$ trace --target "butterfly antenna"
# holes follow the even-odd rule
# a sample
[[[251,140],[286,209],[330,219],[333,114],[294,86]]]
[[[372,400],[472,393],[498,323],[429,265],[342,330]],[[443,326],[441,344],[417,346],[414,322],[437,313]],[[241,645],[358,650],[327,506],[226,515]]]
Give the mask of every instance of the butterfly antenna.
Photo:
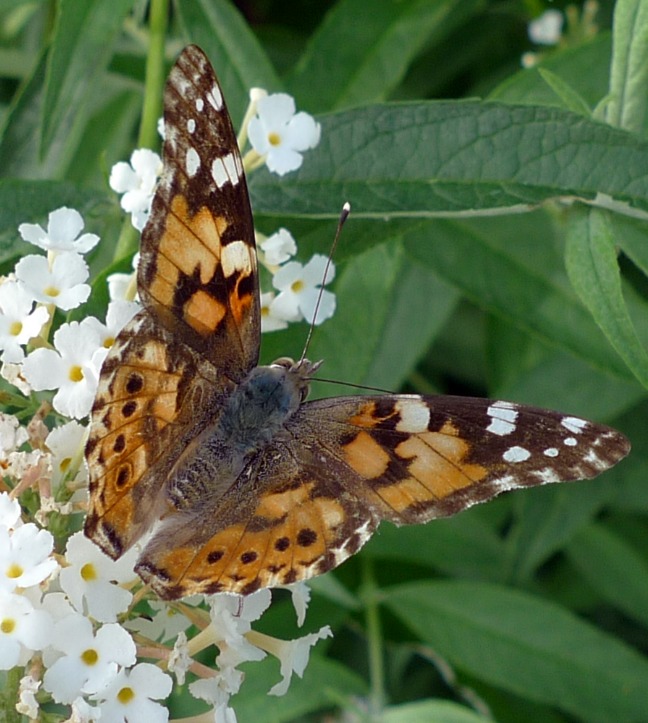
[[[323,276],[323,278],[317,298],[313,317],[306,340],[303,351],[298,362],[299,367],[305,360],[312,337],[324,290],[324,287],[332,261],[332,259],[338,243],[342,228],[350,213],[351,209],[349,202],[345,202],[343,206],[340,214],[336,231],[328,256]]]

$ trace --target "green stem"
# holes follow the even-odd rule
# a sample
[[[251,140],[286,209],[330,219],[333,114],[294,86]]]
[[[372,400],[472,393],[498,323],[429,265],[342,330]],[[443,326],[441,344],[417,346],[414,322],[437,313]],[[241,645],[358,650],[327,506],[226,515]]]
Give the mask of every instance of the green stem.
[[[151,0],[150,9],[150,23],[149,46],[147,56],[145,74],[145,91],[141,123],[138,140],[138,147],[154,147],[157,143],[157,121],[161,114],[163,89],[165,77],[165,45],[169,7],[169,0]]]
[[[138,147],[151,148],[156,146],[158,142],[157,131],[157,121],[161,113],[162,95],[165,76],[165,45],[169,4],[169,0],[151,0],[150,7],[150,21],[149,44],[146,61],[144,94],[142,114],[138,138]],[[129,219],[125,219],[115,250],[114,259],[118,260],[131,253],[136,249],[138,242],[138,233],[132,226]]]
[[[370,681],[370,709],[372,719],[379,719],[385,704],[384,675],[384,648],[378,601],[378,588],[376,587],[372,562],[364,558],[363,563],[363,574],[362,597],[365,607],[365,613],[367,633],[369,673]]]

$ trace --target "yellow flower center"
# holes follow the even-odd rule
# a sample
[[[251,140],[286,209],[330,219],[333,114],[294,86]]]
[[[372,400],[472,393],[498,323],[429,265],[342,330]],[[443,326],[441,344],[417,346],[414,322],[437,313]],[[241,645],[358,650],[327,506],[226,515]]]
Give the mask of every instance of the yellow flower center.
[[[103,345],[105,348],[109,348],[114,344],[115,338],[113,337],[108,337],[104,340]]]
[[[123,687],[116,696],[119,702],[125,705],[132,701],[135,696],[133,689],[129,687]]]
[[[95,567],[92,563],[86,563],[81,569],[80,574],[83,580],[87,582],[93,581],[98,578]]]
[[[83,663],[88,666],[92,666],[96,664],[99,658],[98,653],[93,649],[87,649],[80,656]]]
[[[14,630],[16,626],[15,620],[10,618],[4,618],[0,623],[0,632],[7,634],[11,634]]]
[[[58,288],[51,286],[44,288],[44,294],[52,298],[56,298],[60,293],[60,291]]]
[[[304,282],[300,280],[296,280],[291,286],[291,290],[296,293],[300,292],[304,287]]]
[[[71,458],[67,457],[60,461],[59,468],[61,472],[61,473],[65,473],[70,466],[71,462]]]
[[[268,142],[273,146],[279,146],[281,143],[281,138],[279,134],[275,132],[272,132],[268,134]]]
[[[10,325],[9,330],[9,334],[13,336],[17,336],[22,332],[23,326],[22,322],[18,321],[15,321]]]
[[[6,570],[6,576],[11,579],[14,579],[20,577],[24,571],[22,567],[16,563],[12,563]]]
[[[70,381],[76,382],[80,382],[84,379],[84,375],[81,367],[77,365],[70,367],[69,373],[69,377]]]

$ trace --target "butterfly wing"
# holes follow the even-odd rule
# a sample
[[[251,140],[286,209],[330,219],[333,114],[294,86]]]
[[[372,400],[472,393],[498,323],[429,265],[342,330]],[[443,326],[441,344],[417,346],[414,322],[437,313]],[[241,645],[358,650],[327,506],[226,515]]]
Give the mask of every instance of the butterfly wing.
[[[187,46],[170,72],[164,95],[164,169],[153,202],[149,221],[142,234],[138,287],[142,303],[163,326],[238,382],[258,361],[260,326],[258,281],[253,222],[245,177],[236,138],[216,76],[205,54],[197,46]]]
[[[630,444],[622,434],[611,428],[557,412],[508,402],[476,398],[446,396],[391,395],[378,397],[358,397],[323,399],[305,405],[297,423],[313,430],[321,427],[321,418],[327,421],[321,435],[322,443],[339,462],[347,466],[362,486],[362,497],[376,514],[397,524],[415,524],[450,515],[511,489],[594,477],[614,465],[629,452]]]
[[[164,170],[153,201],[150,217],[142,236],[137,288],[144,308],[120,333],[102,368],[86,452],[90,473],[90,504],[84,532],[109,554],[117,559],[167,509],[165,495],[160,493],[174,463],[192,438],[219,413],[224,398],[257,362],[260,328],[257,267],[251,210],[235,134],[216,78],[204,53],[193,45],[183,51],[170,73],[164,96]]]
[[[246,594],[257,589],[306,579],[334,568],[360,548],[369,538],[382,518],[398,524],[412,524],[450,515],[513,488],[592,477],[613,465],[629,451],[627,439],[613,429],[554,412],[484,399],[396,395],[392,396],[336,398],[307,403],[288,421],[286,439],[273,443],[213,508],[210,501],[192,521],[176,516],[164,522],[164,532],[145,549],[137,570],[161,597],[171,598],[198,592],[236,592]]]

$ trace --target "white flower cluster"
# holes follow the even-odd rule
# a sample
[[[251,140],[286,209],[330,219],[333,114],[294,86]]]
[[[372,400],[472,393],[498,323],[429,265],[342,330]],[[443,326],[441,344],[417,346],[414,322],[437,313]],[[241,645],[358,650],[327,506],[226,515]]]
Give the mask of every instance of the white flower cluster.
[[[0,413],[0,465],[3,475],[0,497],[0,670],[21,670],[21,678],[15,693],[17,712],[34,720],[49,716],[53,705],[67,706],[68,722],[167,721],[170,713],[163,703],[173,689],[172,673],[180,686],[188,679],[190,694],[210,704],[211,720],[232,722],[237,719],[229,703],[244,681],[239,664],[273,655],[280,660],[282,680],[269,691],[273,696],[285,694],[293,672],[303,675],[312,645],[331,634],[329,627],[289,642],[253,631],[252,625],[271,604],[271,592],[264,589],[246,598],[225,594],[167,604],[154,600],[133,571],[137,549],[113,562],[78,531],[86,505],[88,480],[83,454],[89,415],[103,361],[118,333],[140,308],[135,298],[134,272],[108,277],[109,301],[104,323],[91,315],[61,324],[55,310],[71,311],[90,297],[89,268],[84,257],[100,240],[95,234],[83,233],[84,220],[75,209],[60,208],[50,213],[48,225],[23,224],[18,228],[22,238],[48,253],[22,257],[9,277],[0,280],[0,333],[1,375],[23,394],[5,394],[17,415]],[[263,329],[284,328],[288,322],[306,319],[318,323],[333,314],[335,295],[319,287],[333,279],[334,269],[322,256],[315,256],[304,266],[292,260],[297,244],[283,228],[271,237],[259,239],[261,263],[269,270],[275,291],[263,296]],[[258,152],[270,169],[283,174],[301,164],[301,152],[319,141],[319,125],[280,96],[275,109],[271,96],[265,96],[255,123],[249,122],[250,137],[265,136],[267,148]],[[130,165],[116,164],[110,184],[124,194],[121,205],[132,215],[132,224],[141,229],[146,221],[161,163],[155,153],[135,151]],[[302,583],[291,587],[299,625],[303,623],[310,592]],[[195,655],[213,647],[214,667],[195,661]]]

